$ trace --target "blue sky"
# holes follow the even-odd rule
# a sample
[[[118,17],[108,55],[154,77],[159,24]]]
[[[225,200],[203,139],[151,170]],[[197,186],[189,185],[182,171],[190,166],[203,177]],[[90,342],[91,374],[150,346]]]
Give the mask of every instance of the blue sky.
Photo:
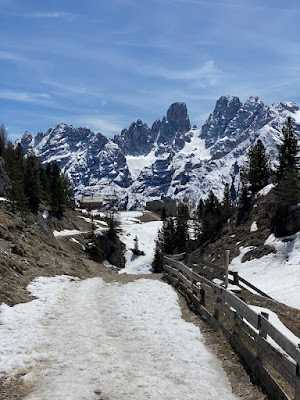
[[[181,101],[186,102],[192,124],[200,126],[214,107],[216,100],[223,94],[238,95],[243,102],[250,96],[258,96],[267,104],[282,101],[294,101],[300,103],[300,1],[249,0],[103,0],[69,1],[65,0],[46,2],[27,0],[0,0],[0,121],[5,124],[12,140],[20,137],[27,129],[35,135],[40,129],[45,131],[59,121],[78,126],[88,126],[93,130],[110,136],[129,126],[132,121],[140,118],[149,124],[162,117],[171,103]]]

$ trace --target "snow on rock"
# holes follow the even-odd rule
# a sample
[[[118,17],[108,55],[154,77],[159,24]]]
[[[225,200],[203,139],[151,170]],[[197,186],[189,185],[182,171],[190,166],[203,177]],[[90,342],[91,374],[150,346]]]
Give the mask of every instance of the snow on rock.
[[[49,211],[45,210],[42,215],[43,219],[48,219],[49,217]]]
[[[61,231],[54,230],[53,233],[55,237],[66,236],[78,235],[84,233],[86,233],[78,230],[70,230],[66,229]]]
[[[221,367],[220,362],[205,345],[198,327],[186,322],[182,319],[177,294],[171,287],[163,282],[143,279],[124,285],[116,283],[106,283],[100,278],[74,281],[69,277],[57,277],[53,278],[38,278],[28,287],[37,300],[11,307],[1,304],[0,342],[1,346],[0,375],[18,376],[22,374],[24,383],[28,391],[27,400],[71,399],[76,400],[104,398],[112,400],[127,399],[160,399],[169,400],[184,398],[195,400],[201,398],[208,400],[220,398],[224,400],[234,399],[228,379]]]
[[[258,227],[256,221],[255,221],[251,224],[250,228],[250,232],[254,232],[258,230]]]
[[[74,243],[80,244],[80,242],[74,238],[70,238],[69,240]]]
[[[257,193],[260,196],[265,196],[273,189],[275,185],[271,183],[272,184],[270,184],[266,186]]]
[[[129,171],[133,179],[137,179],[143,169],[150,166],[154,163],[156,159],[154,150],[147,155],[141,155],[137,156],[127,155],[126,158],[127,163]]]
[[[103,260],[105,261],[102,261],[102,264],[107,267],[110,268],[115,267],[113,268],[117,268],[107,260]]]
[[[141,223],[137,218],[144,214],[141,212],[121,212],[117,214],[116,219],[120,221],[122,232],[120,236],[121,241],[125,244],[126,248],[125,256],[126,262],[125,268],[121,269],[118,273],[144,274],[148,274],[152,272],[152,268],[151,266],[154,254],[155,240],[157,237],[158,230],[162,227],[162,221],[153,221],[145,223]],[[138,240],[138,248],[146,254],[144,255],[137,256],[132,253],[131,249],[133,249],[135,245],[135,240],[136,236]]]
[[[271,234],[264,244],[272,246],[276,249],[276,253],[272,253],[257,259],[250,260],[243,263],[240,261],[244,255],[254,247],[240,248],[240,255],[232,260],[229,268],[237,272],[244,278],[256,286],[275,299],[292,307],[300,308],[300,232],[289,237],[277,238]]]

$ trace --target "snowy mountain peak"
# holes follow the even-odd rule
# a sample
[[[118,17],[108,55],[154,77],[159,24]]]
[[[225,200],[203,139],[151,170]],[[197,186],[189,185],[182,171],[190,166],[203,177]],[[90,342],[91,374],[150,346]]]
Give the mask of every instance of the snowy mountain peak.
[[[139,119],[110,140],[99,133],[95,134],[87,128],[77,128],[61,123],[50,129],[44,134],[40,131],[34,140],[29,132],[25,133],[21,142],[26,153],[33,149],[44,162],[56,161],[64,171],[69,174],[74,183],[76,195],[86,194],[117,195],[120,200],[120,206],[143,207],[148,199],[159,198],[163,195],[170,196],[180,199],[186,196],[193,202],[206,197],[211,189],[221,199],[225,183],[231,184],[231,193],[237,193],[239,184],[239,172],[245,161],[250,147],[258,138],[262,140],[273,161],[282,136],[281,130],[289,115],[293,118],[295,133],[300,136],[300,108],[294,102],[277,103],[267,107],[258,97],[251,97],[243,104],[237,96],[222,96],[218,100],[214,109],[201,129],[191,128],[186,104],[178,102],[171,105],[162,119],[156,121],[150,127]]]
[[[172,104],[169,108],[167,112],[167,118],[168,122],[172,124],[175,131],[183,132],[187,132],[189,131],[191,127],[189,118],[187,110],[186,104],[182,102],[177,102]]]
[[[239,98],[234,96],[223,96],[218,99],[214,111],[210,115],[208,119],[202,128],[202,136],[206,141],[206,148],[210,147],[219,139],[223,138],[225,135],[225,131],[229,123],[236,115],[238,111],[242,106],[242,104]]]
[[[25,154],[29,153],[33,148],[34,146],[34,142],[32,134],[28,131],[26,131],[22,137],[20,142],[23,148]]]

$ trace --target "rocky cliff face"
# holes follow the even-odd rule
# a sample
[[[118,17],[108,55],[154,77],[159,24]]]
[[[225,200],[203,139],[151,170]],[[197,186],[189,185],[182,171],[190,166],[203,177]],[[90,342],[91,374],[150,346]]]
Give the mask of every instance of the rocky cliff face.
[[[154,142],[152,133],[150,128],[139,119],[131,124],[129,128],[122,131],[120,135],[115,135],[114,140],[115,143],[118,144],[123,153],[127,155],[129,154],[137,156],[138,155],[146,154],[150,152]]]
[[[21,142],[26,152],[33,150],[45,162],[56,161],[64,171],[69,174],[74,183],[76,195],[87,194],[117,195],[121,204],[130,207],[143,206],[147,200],[167,195],[177,198],[189,197],[195,203],[202,197],[206,197],[211,189],[221,198],[225,183],[230,183],[233,195],[238,191],[239,181],[239,172],[246,159],[250,146],[260,137],[274,161],[277,151],[277,146],[281,138],[281,130],[288,116],[292,116],[296,134],[300,135],[300,109],[296,103],[280,103],[267,106],[256,97],[251,97],[243,104],[238,97],[222,96],[217,102],[215,108],[201,129],[191,128],[186,105],[182,103],[175,103],[170,106],[165,117],[154,122],[151,128],[139,120],[110,140],[99,133],[95,134],[87,128],[76,128],[62,124],[57,125],[44,134],[40,131],[34,139],[28,131],[24,135]]]
[[[147,155],[152,150],[155,143],[159,145],[156,150],[159,151],[160,147],[171,146],[175,150],[179,150],[183,148],[187,139],[186,135],[189,131],[191,127],[190,122],[185,103],[174,103],[169,108],[166,116],[164,116],[162,120],[156,120],[150,128],[140,120],[133,122],[129,128],[122,131],[120,135],[115,135],[114,142],[119,145],[124,154],[134,156]]]

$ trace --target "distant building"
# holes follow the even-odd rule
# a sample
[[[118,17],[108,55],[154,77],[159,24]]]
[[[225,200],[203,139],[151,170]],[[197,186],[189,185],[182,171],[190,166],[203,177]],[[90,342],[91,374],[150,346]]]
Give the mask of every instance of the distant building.
[[[80,202],[80,208],[93,209],[97,209],[103,206],[103,197],[101,196],[82,196],[82,198]]]
[[[150,211],[155,212],[161,215],[164,208],[167,216],[176,216],[176,211],[177,207],[176,204],[176,200],[173,199],[169,197],[162,196],[162,198],[149,201],[146,204],[146,210]]]
[[[108,210],[118,210],[118,197],[114,194],[110,195],[106,195],[103,202],[103,207]]]

